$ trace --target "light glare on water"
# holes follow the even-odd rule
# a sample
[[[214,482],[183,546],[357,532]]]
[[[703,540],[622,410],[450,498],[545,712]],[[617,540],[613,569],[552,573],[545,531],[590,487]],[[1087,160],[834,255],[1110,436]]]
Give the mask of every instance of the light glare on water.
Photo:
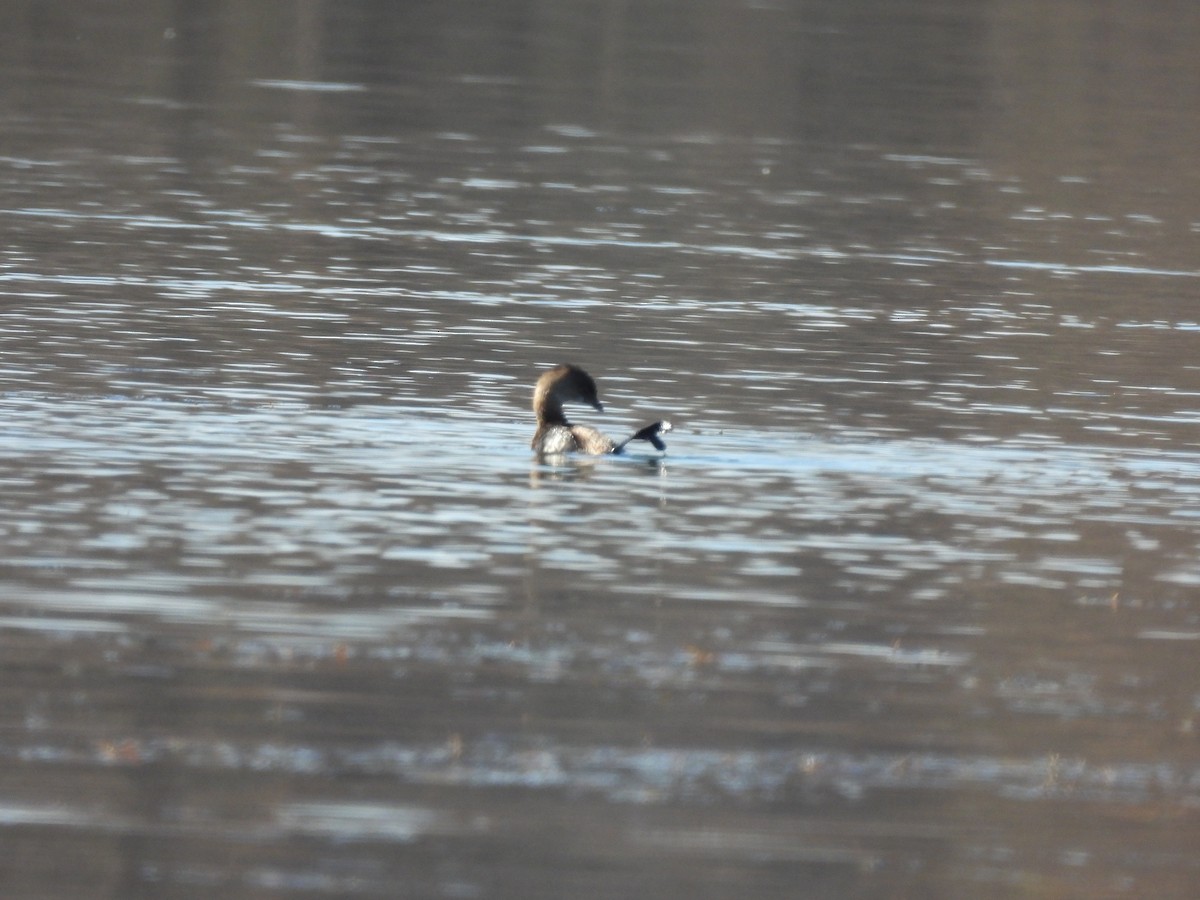
[[[0,337],[3,720],[0,839],[5,896],[270,896],[729,897],[854,896],[1188,896],[1197,874],[1200,531],[1197,332],[1196,99],[1154,80],[1193,68],[1197,19],[1065,3],[1059,15],[1024,7],[743,5],[716,2],[629,10],[472,4],[427,8],[287,4],[275,19],[241,7],[99,9],[39,27],[14,14],[1,69],[20,100],[4,108]],[[542,368],[569,359],[597,376],[607,412],[568,411],[615,434],[670,417],[669,453],[545,461],[530,456],[532,382]],[[1046,34],[1068,45],[1034,90],[1028,56]],[[1127,33],[1158,35],[1152,64]],[[1111,70],[1110,91],[1071,88]]]

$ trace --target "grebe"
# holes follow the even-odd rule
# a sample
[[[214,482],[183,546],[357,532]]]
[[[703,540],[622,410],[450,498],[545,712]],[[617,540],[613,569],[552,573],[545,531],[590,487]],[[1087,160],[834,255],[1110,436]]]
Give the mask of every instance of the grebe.
[[[671,431],[672,427],[668,421],[659,421],[646,426],[618,444],[595,428],[568,423],[563,411],[563,404],[569,402],[586,403],[598,411],[603,412],[594,380],[581,368],[568,364],[561,364],[542,374],[537,381],[534,392],[533,407],[537,417],[537,428],[531,444],[533,450],[540,456],[579,452],[595,455],[622,453],[627,444],[635,440],[646,440],[659,451],[665,451],[667,447],[658,435]]]

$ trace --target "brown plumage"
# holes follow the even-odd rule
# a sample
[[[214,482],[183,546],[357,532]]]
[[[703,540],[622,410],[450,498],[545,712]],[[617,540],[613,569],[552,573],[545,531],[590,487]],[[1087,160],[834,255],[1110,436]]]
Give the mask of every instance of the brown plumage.
[[[533,408],[537,417],[537,428],[531,444],[533,450],[540,455],[554,455],[575,452],[597,455],[621,452],[630,440],[646,440],[662,452],[667,448],[657,435],[671,430],[671,424],[665,421],[652,423],[619,444],[594,428],[569,423],[563,410],[563,404],[572,402],[585,403],[598,411],[603,412],[594,380],[581,368],[568,364],[561,364],[543,373],[536,383],[533,401]]]

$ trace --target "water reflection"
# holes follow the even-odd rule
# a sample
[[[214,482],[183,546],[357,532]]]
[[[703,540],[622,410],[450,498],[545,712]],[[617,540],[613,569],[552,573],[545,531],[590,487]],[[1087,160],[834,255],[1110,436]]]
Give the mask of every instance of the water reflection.
[[[0,801],[8,895],[299,894],[464,896],[794,896],[797,882],[826,895],[1004,893],[1187,896],[1194,882],[1199,554],[1195,281],[1195,16],[1068,5],[854,10],[843,5],[751,6],[708,2],[648,8],[294,3],[268,17],[247,6],[134,4],[72,15],[17,5],[0,31],[8,96],[0,176],[7,241],[0,259],[0,476],[8,511],[0,525],[5,729]],[[677,425],[668,456],[533,461],[528,391],[538,370],[569,358],[600,377],[612,430],[667,414]]]

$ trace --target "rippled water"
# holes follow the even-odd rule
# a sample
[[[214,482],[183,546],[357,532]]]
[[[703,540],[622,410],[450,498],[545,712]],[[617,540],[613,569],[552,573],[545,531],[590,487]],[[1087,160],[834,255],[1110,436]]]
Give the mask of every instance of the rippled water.
[[[716,1],[640,11],[514,4],[425,6],[289,4],[270,21],[243,7],[79,9],[71,21],[28,7],[8,24],[0,212],[0,477],[7,511],[0,525],[0,881],[5,896],[138,896],[1189,896],[1197,877],[1200,677],[1200,330],[1194,78],[1163,94],[1160,79],[1193,69],[1197,17],[1090,8],[880,6],[867,18],[833,5],[744,7]],[[597,376],[613,434],[665,415],[676,423],[667,454],[541,462],[529,455],[531,383],[543,366],[569,358]]]

